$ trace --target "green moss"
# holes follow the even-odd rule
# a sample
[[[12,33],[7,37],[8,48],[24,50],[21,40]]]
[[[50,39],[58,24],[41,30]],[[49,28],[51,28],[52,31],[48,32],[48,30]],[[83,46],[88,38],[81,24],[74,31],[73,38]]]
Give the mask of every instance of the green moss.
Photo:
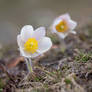
[[[67,78],[63,81],[67,84],[71,84],[72,83],[70,79]]]

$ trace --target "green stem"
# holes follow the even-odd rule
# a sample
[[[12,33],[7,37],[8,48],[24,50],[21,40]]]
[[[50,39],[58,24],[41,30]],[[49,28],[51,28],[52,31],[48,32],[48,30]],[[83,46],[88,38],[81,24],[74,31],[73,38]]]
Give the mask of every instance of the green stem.
[[[25,58],[28,70],[29,73],[33,72],[33,68],[32,61],[30,58]]]

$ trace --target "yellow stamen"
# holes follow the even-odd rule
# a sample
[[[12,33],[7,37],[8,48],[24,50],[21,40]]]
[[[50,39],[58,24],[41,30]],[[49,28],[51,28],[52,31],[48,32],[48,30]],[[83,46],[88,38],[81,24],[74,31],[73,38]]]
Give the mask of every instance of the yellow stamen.
[[[32,54],[36,52],[38,48],[38,41],[34,38],[29,38],[24,45],[24,50],[29,53],[33,53]]]
[[[58,24],[56,26],[56,30],[59,32],[66,32],[68,30],[68,26],[65,20],[62,21]]]

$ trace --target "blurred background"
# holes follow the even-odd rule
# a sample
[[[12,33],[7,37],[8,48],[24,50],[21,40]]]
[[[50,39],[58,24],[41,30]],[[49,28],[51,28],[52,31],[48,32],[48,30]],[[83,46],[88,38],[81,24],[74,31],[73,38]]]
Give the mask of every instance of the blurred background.
[[[60,15],[65,13],[69,13],[71,15],[72,19],[78,22],[78,24],[77,28],[87,24],[87,23],[91,23],[92,19],[92,0],[0,0],[0,44],[2,45],[6,45],[12,43],[16,43],[16,39],[17,35],[19,32],[22,26],[27,25],[27,24],[32,25],[36,28],[40,26],[42,26],[49,27],[55,18]]]

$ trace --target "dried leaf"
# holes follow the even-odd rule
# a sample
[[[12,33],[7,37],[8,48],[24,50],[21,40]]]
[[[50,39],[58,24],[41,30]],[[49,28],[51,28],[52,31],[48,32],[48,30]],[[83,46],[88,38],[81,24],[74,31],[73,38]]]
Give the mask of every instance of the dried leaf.
[[[24,58],[23,57],[19,57],[11,61],[7,64],[8,69],[12,68],[19,64],[20,62],[24,61]]]

